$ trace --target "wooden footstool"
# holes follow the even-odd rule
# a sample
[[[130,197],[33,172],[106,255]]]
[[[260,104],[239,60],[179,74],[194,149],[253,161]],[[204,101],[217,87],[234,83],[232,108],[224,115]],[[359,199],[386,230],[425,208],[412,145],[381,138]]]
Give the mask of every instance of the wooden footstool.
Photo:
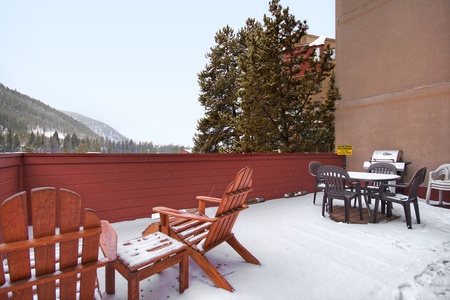
[[[135,300],[139,298],[139,282],[178,263],[179,265],[179,292],[183,293],[188,286],[188,259],[187,246],[168,236],[159,232],[158,232],[124,242],[119,242],[117,246],[117,259],[112,263],[106,267],[105,282],[106,294],[115,294],[115,269],[128,281],[128,300]]]

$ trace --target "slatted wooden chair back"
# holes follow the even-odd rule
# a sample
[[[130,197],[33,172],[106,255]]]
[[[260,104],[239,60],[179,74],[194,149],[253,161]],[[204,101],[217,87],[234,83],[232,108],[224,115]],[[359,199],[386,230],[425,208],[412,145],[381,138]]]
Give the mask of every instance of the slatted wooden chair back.
[[[248,194],[251,190],[252,178],[253,171],[249,166],[241,170],[236,176],[233,182],[229,184],[223,195],[215,215],[217,221],[212,223],[204,243],[203,248],[208,249],[211,245],[215,245],[222,242],[230,235],[237,218],[241,210],[248,207],[244,204]]]
[[[105,259],[98,259],[99,239],[101,232],[101,223],[95,212],[90,209],[85,209],[82,222],[81,200],[79,195],[69,190],[50,188],[38,188],[31,191],[31,206],[28,211],[26,192],[19,193],[5,200],[0,207],[1,223],[4,235],[4,243],[0,244],[0,252],[6,260],[0,266],[0,299],[7,299],[11,294],[14,299],[33,299],[33,295],[40,299],[93,299],[97,280],[96,269],[105,265],[109,261]],[[31,229],[28,225],[29,213],[31,218]]]

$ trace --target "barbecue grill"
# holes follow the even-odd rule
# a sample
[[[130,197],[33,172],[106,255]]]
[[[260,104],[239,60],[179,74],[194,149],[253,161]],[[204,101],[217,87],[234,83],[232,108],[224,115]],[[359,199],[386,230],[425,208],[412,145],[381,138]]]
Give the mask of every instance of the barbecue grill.
[[[403,162],[403,150],[375,150],[372,155],[371,159],[368,161],[364,161],[363,168],[368,169],[371,164],[380,162],[393,164],[397,169],[398,173],[401,177],[402,183],[404,177],[407,173],[407,166],[412,162]]]

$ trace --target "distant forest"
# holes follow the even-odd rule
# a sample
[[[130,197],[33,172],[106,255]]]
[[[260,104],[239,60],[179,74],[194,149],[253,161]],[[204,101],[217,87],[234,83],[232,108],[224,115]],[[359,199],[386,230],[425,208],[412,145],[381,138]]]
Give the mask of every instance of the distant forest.
[[[132,140],[111,140],[96,133],[84,124],[69,116],[37,100],[10,89],[0,83],[0,153],[11,152],[60,153],[84,153],[88,152],[109,153],[181,153],[185,150],[183,146],[173,145],[155,145],[151,142],[141,142],[137,143]],[[64,132],[63,135],[57,132]]]
[[[143,142],[136,143],[131,140],[116,142],[102,137],[98,138],[92,138],[86,137],[81,139],[74,133],[71,135],[67,134],[62,140],[56,132],[50,137],[45,136],[45,134],[33,133],[16,133],[9,129],[5,132],[0,131],[0,153],[11,152],[55,153],[85,153],[90,152],[105,153],[182,153],[185,151],[184,147],[176,145],[155,145],[151,142]],[[25,140],[27,142],[21,142]]]

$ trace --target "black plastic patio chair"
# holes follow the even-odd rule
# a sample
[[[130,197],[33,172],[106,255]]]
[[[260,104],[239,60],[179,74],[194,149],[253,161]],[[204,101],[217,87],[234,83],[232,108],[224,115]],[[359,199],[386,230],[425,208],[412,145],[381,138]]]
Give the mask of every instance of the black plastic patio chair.
[[[374,214],[374,224],[377,220],[377,215],[378,205],[380,201],[384,201],[388,204],[387,207],[387,215],[388,217],[392,216],[392,209],[390,203],[397,203],[402,205],[404,209],[406,224],[408,229],[412,229],[411,213],[410,204],[414,206],[417,224],[420,224],[420,217],[417,194],[418,188],[424,181],[426,173],[427,168],[425,167],[417,171],[408,184],[389,184],[383,183],[381,184],[378,196],[376,199]],[[402,188],[404,192],[404,190],[409,189],[409,194],[393,194],[387,189],[390,187]]]
[[[397,169],[393,164],[380,162],[381,163],[375,163],[370,165],[367,171],[370,173],[385,174],[397,174]],[[382,182],[378,181],[377,181],[366,183],[366,185],[364,191],[369,203],[371,203],[371,199],[374,198],[378,197],[378,194],[380,186]],[[382,202],[381,212],[385,214],[385,202]]]
[[[309,164],[309,169],[310,175],[314,177],[315,179],[315,186],[314,191],[313,204],[315,205],[317,191],[323,191],[325,187],[325,185],[324,181],[317,176],[318,168],[323,165],[319,162],[315,161],[311,161]]]
[[[350,219],[350,213],[351,201],[354,199],[358,199],[360,220],[363,219],[361,196],[361,187],[359,182],[352,181],[346,170],[340,167],[334,166],[322,166],[318,168],[318,177],[325,182],[325,186],[322,207],[322,216],[324,216],[326,204],[328,207],[328,212],[332,214],[333,206],[333,200],[336,199],[343,200],[345,208],[345,223],[349,223]]]

